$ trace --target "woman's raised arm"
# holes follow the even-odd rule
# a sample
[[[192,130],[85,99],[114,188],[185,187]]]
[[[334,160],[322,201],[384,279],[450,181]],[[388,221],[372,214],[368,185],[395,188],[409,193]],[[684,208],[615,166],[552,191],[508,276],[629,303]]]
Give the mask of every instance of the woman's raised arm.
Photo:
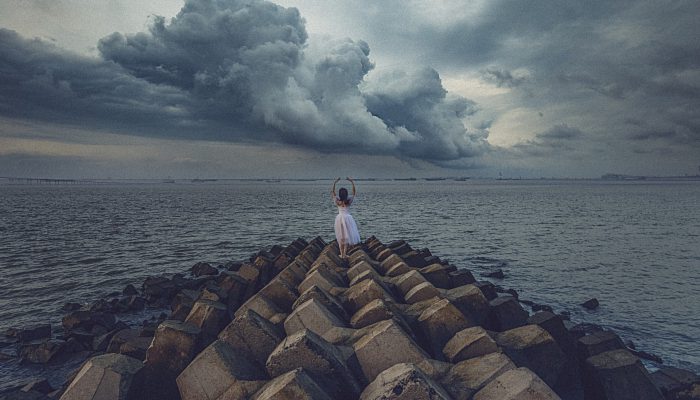
[[[334,201],[336,200],[336,186],[337,182],[342,178],[339,177],[334,181],[331,192],[333,202]]]
[[[352,196],[354,197],[356,193],[356,189],[355,187],[354,180],[349,177],[345,178],[352,183]]]

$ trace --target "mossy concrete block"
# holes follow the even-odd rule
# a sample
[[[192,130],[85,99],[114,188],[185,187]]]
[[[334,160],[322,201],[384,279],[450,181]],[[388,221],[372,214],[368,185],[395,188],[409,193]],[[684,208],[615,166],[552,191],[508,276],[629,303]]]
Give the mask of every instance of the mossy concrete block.
[[[249,310],[235,319],[219,334],[218,338],[226,342],[237,351],[245,354],[250,359],[263,366],[272,352],[285,337],[284,331],[279,327],[261,316],[252,310]]]
[[[365,379],[369,382],[373,381],[379,373],[396,364],[404,362],[418,364],[429,357],[394,320],[386,320],[367,327],[363,336],[353,344],[354,351]]]
[[[334,398],[343,399],[355,399],[361,391],[361,386],[351,371],[345,363],[345,356],[333,345],[326,341],[318,335],[309,330],[302,330],[291,335],[278,345],[269,357],[266,363],[266,368],[270,376],[274,378],[300,367],[319,378],[319,382],[325,391]]]
[[[625,349],[618,349],[604,352],[590,357],[585,361],[584,374],[584,397],[588,400],[596,399],[609,400],[662,400],[663,396],[653,383],[649,373],[638,358]]]
[[[442,299],[435,302],[423,311],[418,318],[417,321],[422,337],[433,358],[439,359],[443,359],[443,355],[442,350],[450,339],[458,332],[473,325],[448,299]]]
[[[424,282],[418,284],[408,291],[404,297],[405,303],[412,304],[427,300],[436,297],[442,297],[441,293],[432,283],[428,282]]]
[[[298,368],[281,375],[270,381],[251,397],[251,400],[332,400],[332,398],[315,380],[311,375],[301,368]]]
[[[261,367],[249,361],[246,356],[232,348],[229,344],[222,340],[216,340],[199,354],[180,374],[177,378],[177,383],[182,400],[214,400],[219,399],[221,395],[228,391],[234,391],[243,395],[250,395],[263,386],[267,378]]]
[[[505,372],[493,380],[473,396],[473,400],[561,400],[559,396],[545,383],[534,373],[526,368],[522,367]]]
[[[82,367],[60,398],[62,400],[91,400],[108,399],[123,400],[136,399],[144,383],[142,372],[144,366],[141,361],[124,355],[110,353],[90,358]]]
[[[334,327],[347,327],[347,324],[327,308],[323,303],[312,298],[295,308],[285,321],[284,326],[285,332],[290,335],[304,329],[308,329],[319,335],[323,335],[329,330]]]
[[[377,299],[372,301],[363,307],[354,314],[350,321],[352,327],[357,329],[365,327],[380,321],[391,319],[394,315],[394,314],[386,303],[382,299]]]
[[[520,367],[526,367],[535,373],[550,386],[554,387],[557,383],[567,362],[567,358],[549,333],[537,325],[526,325],[500,333],[496,337],[496,342],[511,359]]]
[[[491,381],[505,372],[516,368],[515,364],[503,353],[492,353],[469,359],[455,364],[441,381],[444,387],[451,393],[455,400],[465,400],[470,399],[472,395],[482,388]]]
[[[409,363],[399,363],[383,371],[365,388],[360,397],[361,400],[382,400],[386,399],[403,400],[415,400],[419,399],[432,400],[451,400],[450,395],[436,382],[421,371],[416,365]]]
[[[461,361],[491,353],[500,351],[499,347],[483,328],[479,326],[467,328],[456,333],[447,343],[443,349],[443,353],[447,360],[453,363],[457,363]]]

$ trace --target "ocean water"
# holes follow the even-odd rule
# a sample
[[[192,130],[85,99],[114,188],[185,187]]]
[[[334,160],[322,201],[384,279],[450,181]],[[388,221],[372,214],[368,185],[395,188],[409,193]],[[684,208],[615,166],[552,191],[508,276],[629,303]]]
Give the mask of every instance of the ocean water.
[[[553,306],[555,311],[570,310],[573,321],[599,323],[636,342],[637,348],[660,355],[668,364],[700,371],[700,247],[700,182],[512,181],[473,181],[384,181],[358,182],[358,195],[352,210],[363,238],[373,234],[385,242],[404,238],[415,248],[427,247],[435,254],[478,274],[495,267],[503,268],[507,278],[495,283],[519,291],[521,298]],[[138,286],[148,274],[184,272],[199,260],[217,264],[246,258],[252,253],[275,244],[285,245],[298,237],[332,239],[335,210],[329,195],[330,182],[282,182],[274,183],[259,182],[58,186],[38,185],[0,185],[0,330],[49,321],[59,327],[62,314],[60,307],[67,301],[89,302],[132,283]],[[586,311],[577,304],[593,296],[601,301],[599,310]]]

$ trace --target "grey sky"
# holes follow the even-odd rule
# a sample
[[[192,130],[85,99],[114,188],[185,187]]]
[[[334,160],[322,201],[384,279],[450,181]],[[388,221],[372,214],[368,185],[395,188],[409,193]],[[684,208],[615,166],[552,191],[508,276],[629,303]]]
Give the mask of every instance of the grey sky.
[[[0,169],[9,175],[149,177],[178,176],[246,177],[359,175],[364,176],[506,175],[587,177],[612,172],[635,174],[680,174],[697,172],[700,157],[700,29],[696,27],[700,9],[695,1],[472,1],[343,1],[279,0],[276,4],[260,1],[154,1],[78,1],[8,0],[0,4]]]

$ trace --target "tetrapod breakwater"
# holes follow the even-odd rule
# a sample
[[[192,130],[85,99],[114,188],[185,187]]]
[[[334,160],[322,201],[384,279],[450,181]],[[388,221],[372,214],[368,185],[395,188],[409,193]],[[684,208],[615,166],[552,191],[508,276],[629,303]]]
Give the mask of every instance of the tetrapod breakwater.
[[[700,399],[700,378],[691,372],[669,367],[649,373],[634,350],[627,347],[614,332],[589,324],[577,324],[541,305],[528,304],[538,312],[528,313],[516,292],[476,279],[468,269],[458,268],[432,254],[429,249],[414,249],[402,239],[385,244],[373,236],[351,249],[346,260],[339,257],[337,244],[317,237],[309,241],[300,238],[285,246],[275,245],[243,261],[217,266],[198,262],[186,274],[148,277],[139,288],[129,285],[122,292],[88,305],[68,303],[59,332],[53,332],[50,324],[9,330],[1,340],[4,360],[16,359],[28,363],[73,367],[59,386],[46,379],[31,379],[0,394],[0,399],[207,399],[215,400],[238,399],[591,399]],[[117,318],[146,309],[164,310],[158,316],[135,326]]]

